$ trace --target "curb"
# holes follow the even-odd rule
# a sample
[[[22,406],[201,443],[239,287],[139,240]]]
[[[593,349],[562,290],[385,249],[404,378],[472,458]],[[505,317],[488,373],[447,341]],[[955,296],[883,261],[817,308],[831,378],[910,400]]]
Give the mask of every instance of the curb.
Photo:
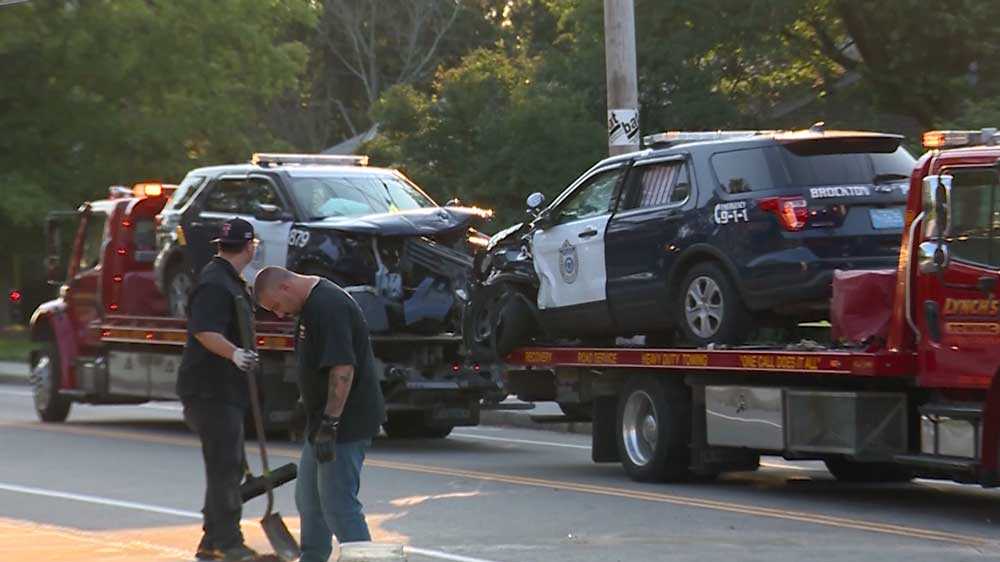
[[[480,415],[480,425],[487,426],[510,427],[566,433],[590,435],[592,431],[592,424],[588,422],[546,423],[538,423],[532,420],[529,414],[507,411],[483,411]]]
[[[0,373],[0,383],[15,384],[21,384],[26,385],[29,383],[27,375],[4,373]]]

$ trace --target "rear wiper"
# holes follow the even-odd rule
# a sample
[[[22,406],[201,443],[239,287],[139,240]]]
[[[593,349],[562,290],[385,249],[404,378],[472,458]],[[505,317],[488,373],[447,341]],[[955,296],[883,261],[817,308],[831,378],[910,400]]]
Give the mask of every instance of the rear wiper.
[[[895,180],[902,180],[909,179],[910,176],[906,174],[896,173],[884,173],[882,174],[876,174],[872,180],[873,184],[877,184]]]

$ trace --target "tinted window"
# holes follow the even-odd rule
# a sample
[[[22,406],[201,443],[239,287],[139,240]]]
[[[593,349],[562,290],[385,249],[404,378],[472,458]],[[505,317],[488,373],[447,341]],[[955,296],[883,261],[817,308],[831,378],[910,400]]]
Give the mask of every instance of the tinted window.
[[[400,176],[386,175],[292,177],[292,193],[299,204],[313,220],[331,217],[352,217],[409,210],[436,206],[434,202],[427,197],[418,189]]]
[[[279,208],[283,207],[279,198],[273,186],[265,180],[253,178],[249,179],[229,180],[220,180],[213,188],[206,200],[204,211],[225,214],[234,214],[253,215],[261,204],[275,205]]]
[[[186,176],[165,206],[165,210],[183,209],[200,188],[205,182],[206,178],[202,176]]]
[[[633,169],[638,179],[633,182],[623,209],[627,210],[658,207],[683,202],[688,196],[690,188],[686,165],[681,161],[640,166]]]
[[[103,213],[92,213],[86,220],[83,236],[83,244],[80,257],[79,270],[81,271],[90,269],[96,267],[100,263],[103,246],[106,222],[107,216]]]
[[[782,183],[776,182],[768,154],[770,150],[766,147],[718,153],[711,156],[711,163],[722,188],[730,193],[742,193],[779,187]]]
[[[960,260],[993,266],[1000,264],[1000,198],[998,193],[997,174],[992,171],[955,172],[950,203],[952,224],[949,246],[953,257]]]
[[[615,189],[622,172],[620,168],[598,173],[579,186],[568,198],[561,203],[559,208],[556,223],[560,224],[598,216],[610,212],[610,208]]]
[[[911,155],[892,141],[880,141],[862,145],[824,139],[824,142],[803,142],[780,146],[757,148],[719,153],[712,156],[711,163],[722,188],[731,193],[741,193],[766,189],[783,189],[807,186],[842,185],[872,185],[878,175],[880,180],[909,177],[915,162]]]
[[[909,177],[913,170],[915,164],[915,160],[911,154],[905,149],[901,147],[895,151],[890,153],[871,153],[870,156],[872,160],[875,174],[883,177],[893,175],[899,177]]]
[[[152,251],[156,250],[155,231],[155,226],[152,218],[146,217],[135,220],[133,228],[133,243],[136,251]]]

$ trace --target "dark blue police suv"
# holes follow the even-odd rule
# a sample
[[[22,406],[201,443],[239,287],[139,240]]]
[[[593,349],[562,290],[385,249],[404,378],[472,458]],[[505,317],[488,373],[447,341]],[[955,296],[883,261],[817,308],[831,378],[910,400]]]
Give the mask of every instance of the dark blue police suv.
[[[501,356],[532,338],[545,339],[646,335],[670,342],[678,331],[692,345],[743,343],[760,324],[788,325],[827,317],[833,270],[889,268],[896,266],[903,225],[903,210],[914,159],[901,145],[901,136],[866,132],[828,131],[818,126],[802,131],[745,131],[661,134],[646,138],[647,150],[602,160],[544,207],[544,196],[536,192],[527,201],[533,219],[500,232],[476,258],[472,303],[465,311],[464,328],[467,345],[478,353]]]

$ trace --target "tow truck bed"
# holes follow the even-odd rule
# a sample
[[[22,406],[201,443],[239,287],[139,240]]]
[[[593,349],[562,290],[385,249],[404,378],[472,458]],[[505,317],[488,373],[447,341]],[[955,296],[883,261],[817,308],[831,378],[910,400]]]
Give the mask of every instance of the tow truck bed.
[[[884,377],[905,377],[913,375],[914,357],[909,353],[873,352],[819,348],[800,349],[749,347],[725,349],[673,348],[634,348],[528,347],[515,350],[506,360],[509,369],[547,369],[563,367],[617,368],[630,368],[648,370],[652,372],[673,372],[678,374],[738,372],[742,374],[774,374]]]

